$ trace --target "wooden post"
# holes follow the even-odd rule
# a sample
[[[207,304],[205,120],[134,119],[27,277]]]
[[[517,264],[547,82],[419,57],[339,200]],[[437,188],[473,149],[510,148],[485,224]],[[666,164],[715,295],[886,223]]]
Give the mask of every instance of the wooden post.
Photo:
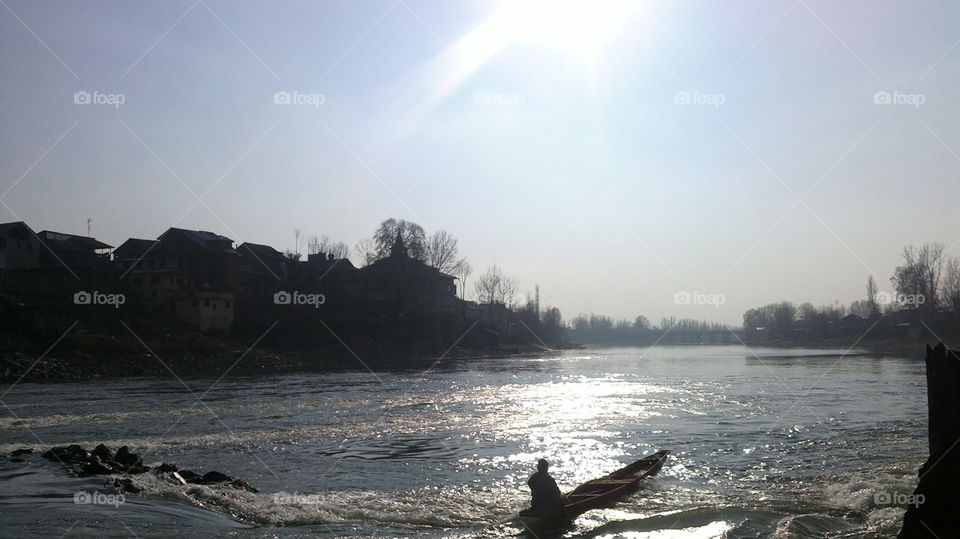
[[[900,534],[900,539],[955,537],[960,519],[960,352],[948,349],[941,343],[932,349],[928,344],[926,351],[926,368],[928,407],[928,439],[930,455],[919,471],[919,480],[912,499],[913,504],[908,506]]]

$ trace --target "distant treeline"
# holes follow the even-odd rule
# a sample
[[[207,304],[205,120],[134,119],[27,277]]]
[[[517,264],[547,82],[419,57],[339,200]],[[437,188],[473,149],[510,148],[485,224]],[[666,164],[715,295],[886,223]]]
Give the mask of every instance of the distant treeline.
[[[748,339],[787,340],[813,340],[871,331],[889,336],[899,336],[911,333],[918,337],[925,332],[948,332],[960,314],[960,258],[945,256],[943,244],[931,243],[920,247],[906,246],[902,253],[903,261],[889,278],[890,290],[880,290],[872,274],[867,279],[864,298],[853,301],[849,306],[838,303],[816,306],[808,302],[797,305],[788,301],[777,302],[748,310],[743,314],[743,329]],[[927,335],[936,340],[936,335]]]
[[[662,318],[659,325],[653,326],[646,316],[640,315],[632,320],[618,319],[603,315],[591,313],[579,315],[572,319],[567,327],[567,333],[573,342],[595,343],[638,344],[658,342],[670,343],[677,342],[725,342],[734,337],[729,326],[714,322],[690,319]]]

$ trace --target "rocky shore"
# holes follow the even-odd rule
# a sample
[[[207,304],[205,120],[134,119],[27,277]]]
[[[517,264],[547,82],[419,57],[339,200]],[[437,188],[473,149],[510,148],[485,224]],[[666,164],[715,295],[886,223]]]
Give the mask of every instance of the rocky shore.
[[[140,456],[130,451],[127,446],[122,446],[115,451],[101,443],[90,451],[78,445],[59,446],[51,448],[41,455],[44,459],[61,464],[70,475],[77,477],[104,476],[108,485],[122,492],[139,493],[140,489],[134,485],[131,476],[149,473],[164,481],[174,484],[220,485],[252,492],[259,492],[244,480],[233,478],[216,470],[202,474],[186,469],[182,469],[173,464],[165,463],[152,467],[144,464]],[[12,462],[23,462],[33,453],[33,449],[22,449],[11,452],[9,459]]]

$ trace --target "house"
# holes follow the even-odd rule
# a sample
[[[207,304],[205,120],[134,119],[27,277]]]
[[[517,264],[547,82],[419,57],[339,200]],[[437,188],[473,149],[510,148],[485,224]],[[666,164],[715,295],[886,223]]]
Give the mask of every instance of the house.
[[[406,247],[399,232],[391,249],[390,255],[361,269],[361,274],[364,299],[368,302],[380,305],[388,312],[443,315],[457,313],[456,288],[455,277],[444,273],[408,255]]]
[[[126,241],[114,254],[114,262],[125,274],[132,299],[157,312],[165,312],[202,330],[226,330],[233,324],[235,292],[239,282],[240,259],[231,239],[211,232],[170,228],[155,241],[132,239]]]
[[[110,246],[93,238],[45,230],[37,234],[24,222],[0,223],[0,290],[15,293],[25,293],[52,296],[71,295],[80,289],[94,289],[112,284],[111,270],[108,259]]]
[[[294,266],[294,270],[290,276],[291,287],[301,291],[324,294],[326,300],[325,305],[339,312],[350,311],[356,308],[362,292],[362,282],[361,271],[354,266],[350,260],[345,258],[337,259],[331,254],[316,253],[309,254],[306,261],[299,262]]]
[[[238,321],[245,323],[252,323],[265,320],[272,317],[272,310],[268,308],[273,302],[273,294],[284,288],[288,270],[288,265],[294,263],[282,253],[270,246],[246,242],[239,245],[236,250],[239,256],[238,275],[238,286],[236,292],[236,303],[235,316]]]
[[[274,281],[281,281],[286,275],[289,259],[271,246],[246,242],[239,245],[236,249],[240,257],[240,271],[249,275],[254,275]]]
[[[41,264],[51,265],[62,264],[74,271],[83,268],[98,267],[105,267],[109,259],[109,251],[112,247],[91,237],[82,236],[45,230],[37,234],[38,239],[47,247],[40,252],[40,260]]]
[[[155,240],[130,238],[114,249],[112,254],[115,267],[121,272],[125,272],[129,271],[131,267],[147,255],[155,246],[159,242]]]
[[[25,222],[18,222],[4,223],[0,224],[0,271],[36,268],[39,264],[40,251],[44,248],[40,245],[36,234]]]

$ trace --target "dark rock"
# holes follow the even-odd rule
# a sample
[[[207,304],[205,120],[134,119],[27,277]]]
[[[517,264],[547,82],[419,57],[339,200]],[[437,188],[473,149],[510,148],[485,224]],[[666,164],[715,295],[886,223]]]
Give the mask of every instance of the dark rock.
[[[42,454],[42,457],[49,460],[61,462],[65,465],[73,463],[85,463],[90,457],[89,453],[79,445],[62,446],[54,447]]]
[[[119,478],[114,480],[113,485],[116,489],[126,492],[135,493],[139,493],[143,490],[136,486],[130,478]]]
[[[92,456],[89,461],[83,466],[79,475],[83,476],[98,475],[102,475],[118,473],[122,471],[116,464],[109,461],[103,461],[96,456]]]
[[[178,467],[172,464],[164,463],[154,469],[155,472],[160,473],[167,473],[174,472],[178,471]]]
[[[195,484],[202,484],[203,480],[202,476],[190,470],[179,470],[178,472],[181,478],[188,483]]]
[[[24,448],[15,450],[11,453],[11,457],[18,457],[25,454],[33,454],[34,450],[31,448]]]
[[[93,455],[104,461],[114,460],[113,451],[103,444],[99,444],[92,452],[92,456]]]
[[[129,474],[135,475],[144,473],[150,471],[150,467],[143,465],[136,465],[126,468],[124,471]]]
[[[248,491],[254,493],[260,492],[247,482],[240,479],[235,479],[229,483],[235,488],[236,488]]]
[[[216,471],[210,471],[202,476],[202,484],[208,484],[219,483],[232,481],[232,478],[220,472]]]
[[[130,452],[128,446],[122,446],[117,451],[114,460],[120,464],[126,467],[142,466],[142,460],[137,454]]]

